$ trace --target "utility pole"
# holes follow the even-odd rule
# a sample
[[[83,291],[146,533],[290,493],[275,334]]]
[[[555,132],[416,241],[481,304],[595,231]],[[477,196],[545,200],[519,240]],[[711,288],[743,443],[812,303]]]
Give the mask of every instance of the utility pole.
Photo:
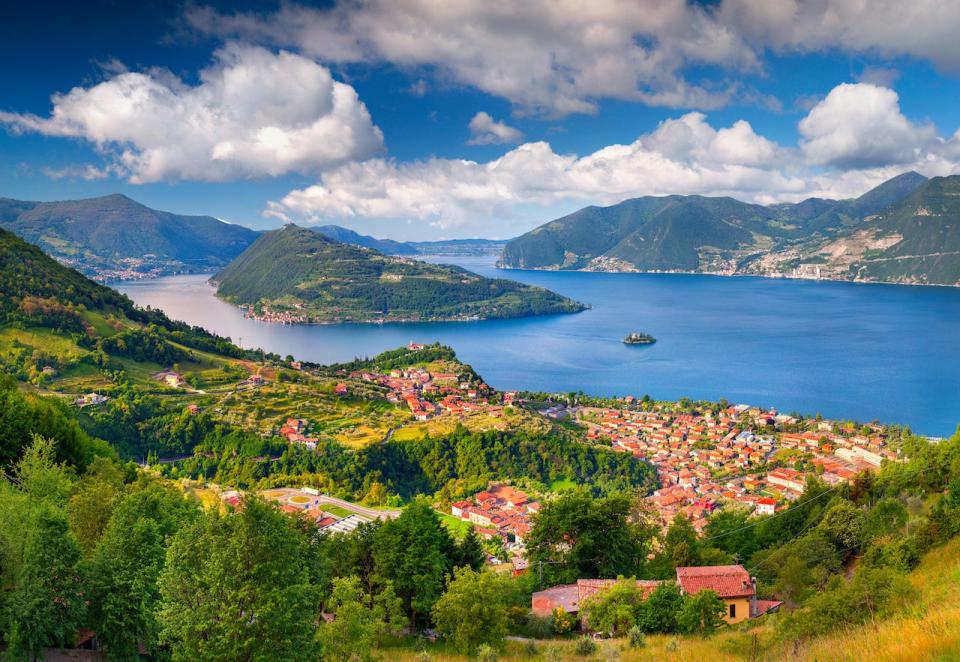
[[[541,559],[539,562],[538,560],[538,581],[539,589],[542,590],[542,565],[543,563]]]

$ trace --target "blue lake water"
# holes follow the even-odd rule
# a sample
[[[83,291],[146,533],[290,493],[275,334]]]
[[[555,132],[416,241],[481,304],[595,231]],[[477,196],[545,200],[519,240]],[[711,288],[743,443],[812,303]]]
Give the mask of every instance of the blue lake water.
[[[657,399],[695,398],[728,400],[829,417],[908,424],[918,433],[942,436],[952,434],[960,420],[960,289],[668,274],[608,274],[496,270],[493,257],[430,258],[455,263],[487,276],[506,277],[542,286],[592,305],[592,309],[579,314],[485,322],[375,325],[285,326],[246,320],[237,308],[216,299],[204,276],[178,276],[117,286],[137,303],[163,309],[170,317],[205,327],[240,344],[321,363],[336,362],[374,354],[412,341],[448,343],[495,388],[585,392],[602,395],[648,394]],[[630,331],[646,331],[659,340],[653,346],[626,346],[620,341]]]

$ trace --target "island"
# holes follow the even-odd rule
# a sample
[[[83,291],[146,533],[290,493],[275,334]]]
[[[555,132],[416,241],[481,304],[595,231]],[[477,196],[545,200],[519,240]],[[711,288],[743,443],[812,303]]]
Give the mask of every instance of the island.
[[[370,248],[339,242],[311,229],[289,224],[280,229],[262,234],[252,245],[212,278],[220,298],[243,307],[248,317],[264,321],[288,323],[402,322],[425,321],[469,321],[579,312],[586,308],[583,304],[545,289],[510,280],[484,277],[456,266],[431,264],[400,256],[390,256]]]
[[[656,338],[646,333],[631,332],[623,339],[623,343],[629,345],[648,345],[656,342]]]

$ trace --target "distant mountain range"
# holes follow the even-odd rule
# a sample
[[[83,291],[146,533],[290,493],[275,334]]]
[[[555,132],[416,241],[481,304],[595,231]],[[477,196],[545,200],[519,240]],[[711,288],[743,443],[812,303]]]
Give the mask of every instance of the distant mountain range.
[[[104,281],[133,279],[192,272],[207,272],[222,268],[252,244],[262,233],[240,225],[231,224],[210,216],[186,216],[152,209],[119,193],[96,198],[54,202],[37,202],[0,198],[0,226],[39,246],[51,256],[91,277]],[[400,255],[430,254],[437,255],[498,254],[506,242],[483,239],[450,240],[421,242],[402,242],[371,237],[340,226],[327,225],[311,228],[337,241],[371,248],[387,254]]]
[[[676,271],[960,285],[960,255],[955,244],[960,238],[960,206],[954,197],[960,189],[960,177],[927,179],[913,171],[889,180],[854,200],[808,199],[799,203],[764,206],[746,203],[727,197],[684,196],[642,197],[607,207],[590,206],[541,226],[507,243],[500,257],[501,266],[512,268],[596,271]]]
[[[390,255],[499,255],[499,265],[508,268],[597,271],[672,271],[952,285],[960,285],[960,255],[957,243],[960,209],[955,198],[960,176],[927,179],[913,171],[897,176],[855,199],[835,200],[812,198],[793,204],[756,205],[727,197],[685,196],[640,197],[607,207],[591,206],[545,224],[511,241],[476,239],[406,242],[375,238],[337,225],[312,227],[311,231],[347,244],[368,248]],[[213,272],[224,267],[254,243],[263,233],[208,216],[189,216],[151,209],[121,194],[89,199],[57,202],[34,202],[0,198],[0,226],[35,244],[61,262],[101,281],[146,278],[179,273]]]
[[[281,229],[264,233],[245,251],[212,279],[218,285],[218,295],[228,301],[246,306],[252,317],[279,322],[426,321],[509,318],[584,310],[583,305],[547,290],[507,280],[486,278],[454,266],[428,264],[403,257],[389,256],[372,249],[336,241],[314,231],[290,224]]]
[[[308,228],[333,239],[345,243],[371,248],[390,255],[446,255],[450,256],[465,255],[499,254],[508,241],[505,240],[477,239],[463,239],[409,242],[403,242],[387,239],[382,239],[360,234],[352,230],[337,225],[328,225]]]
[[[87,274],[104,280],[208,270],[226,265],[254,241],[258,233],[246,227],[230,224],[209,216],[185,216],[151,209],[123,195],[110,195],[91,199],[55,202],[34,202],[0,199],[0,226],[37,245],[56,259]]]

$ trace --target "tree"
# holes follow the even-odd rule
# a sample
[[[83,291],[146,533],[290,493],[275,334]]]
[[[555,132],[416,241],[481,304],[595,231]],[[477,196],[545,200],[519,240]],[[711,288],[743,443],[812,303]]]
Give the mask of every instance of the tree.
[[[620,577],[614,585],[589,597],[581,607],[581,611],[585,614],[587,623],[590,629],[596,632],[608,633],[615,636],[622,635],[636,624],[638,613],[643,600],[642,592],[638,589],[635,579],[625,579]]]
[[[464,537],[460,540],[457,546],[457,558],[456,562],[458,566],[466,566],[479,571],[484,565],[486,561],[486,553],[483,544],[474,527],[471,526]]]
[[[663,541],[663,547],[652,562],[652,575],[659,578],[666,579],[675,575],[675,567],[700,565],[700,544],[697,533],[692,524],[683,514],[678,513],[671,522]]]
[[[482,643],[498,649],[502,647],[509,625],[508,607],[506,603],[504,580],[488,570],[477,572],[468,567],[455,569],[453,578],[444,594],[437,602],[433,610],[434,621],[439,631],[449,636],[459,651],[468,654],[473,653]]]
[[[906,525],[908,518],[908,512],[898,499],[888,498],[880,501],[870,510],[865,519],[863,529],[863,536],[866,541],[871,541],[881,536],[895,532]]]
[[[645,632],[658,633],[671,633],[677,631],[677,616],[684,602],[684,598],[678,586],[673,582],[668,582],[657,587],[640,606],[637,613],[637,623]]]
[[[382,621],[378,622],[377,614],[364,604],[365,593],[358,576],[334,578],[331,597],[327,602],[327,610],[334,615],[334,620],[320,626],[317,634],[323,658],[333,660],[354,660],[363,661],[372,659],[372,649],[378,632],[382,626]]]
[[[159,597],[157,580],[165,553],[164,542],[156,522],[147,518],[136,518],[129,524],[124,517],[111,520],[89,564],[91,579],[91,623],[111,659],[138,659],[141,642],[149,654],[156,650],[158,629],[155,612]]]
[[[685,632],[706,635],[712,634],[723,623],[726,610],[725,604],[713,590],[705,589],[685,598],[677,618],[679,627]]]
[[[577,579],[618,576],[637,576],[641,574],[654,531],[643,511],[635,509],[631,497],[625,494],[616,494],[595,500],[584,490],[579,488],[564,492],[543,504],[540,512],[534,516],[531,533],[527,538],[527,556],[531,567],[536,567],[543,560],[544,581],[551,584],[568,583]]]
[[[818,525],[818,529],[823,532],[830,541],[840,550],[848,550],[860,544],[864,520],[864,515],[862,511],[849,501],[843,500],[838,500],[829,507]]]
[[[452,557],[456,547],[436,513],[425,499],[419,498],[409,505],[398,518],[383,523],[377,531],[372,551],[376,575],[379,580],[391,580],[398,596],[402,599],[412,626],[416,626],[418,618],[428,615],[443,591],[444,577],[453,566]]]
[[[69,527],[85,556],[90,556],[108,524],[117,496],[117,487],[105,481],[97,479],[84,479],[75,493],[70,499],[68,507]]]
[[[312,657],[316,615],[319,610],[319,590],[311,581],[309,539],[296,521],[279,511],[278,507],[250,497],[241,511],[228,513],[207,512],[177,533],[172,540],[159,582],[162,601],[159,615],[162,639],[170,644],[174,660],[297,660]]]
[[[406,615],[403,608],[403,601],[394,591],[392,583],[388,581],[380,592],[373,597],[373,610],[377,627],[377,641],[378,645],[386,634],[398,635],[402,632],[406,624]]]
[[[26,532],[29,537],[25,550],[24,562],[20,576],[8,602],[7,641],[11,657],[37,659],[43,648],[72,646],[77,630],[84,622],[85,610],[84,581],[77,568],[81,555],[79,548],[70,535],[66,520],[49,511],[40,515],[33,530]]]

